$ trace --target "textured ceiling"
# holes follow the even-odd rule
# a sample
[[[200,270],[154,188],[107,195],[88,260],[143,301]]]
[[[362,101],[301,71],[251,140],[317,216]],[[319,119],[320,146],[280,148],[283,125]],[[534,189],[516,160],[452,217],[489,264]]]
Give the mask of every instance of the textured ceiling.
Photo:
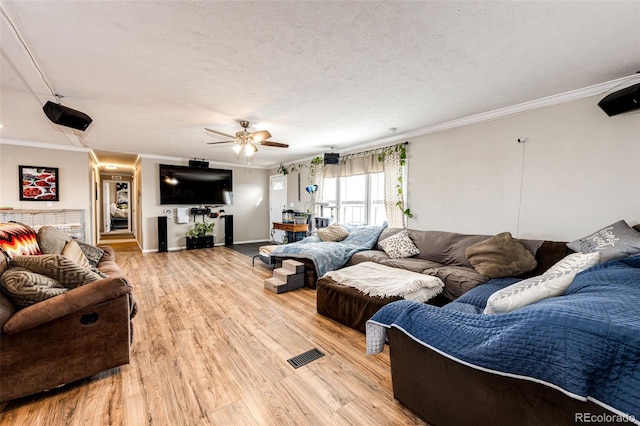
[[[204,126],[232,134],[241,129],[236,121],[244,118],[256,124],[249,130],[269,129],[273,140],[290,144],[288,149],[262,148],[252,163],[257,166],[269,166],[322,153],[334,146],[337,152],[389,138],[389,128],[396,127],[398,136],[428,126],[628,76],[640,70],[640,2],[436,2],[338,2],[304,1],[232,2],[0,1],[6,15],[1,20],[1,135],[3,139],[83,147],[104,151],[186,158],[242,164],[227,145],[213,147],[205,143],[224,140],[205,133]],[[47,100],[55,101],[6,19],[13,22],[54,92],[64,95],[62,104],[89,114],[94,121],[85,133],[49,123],[41,108]]]

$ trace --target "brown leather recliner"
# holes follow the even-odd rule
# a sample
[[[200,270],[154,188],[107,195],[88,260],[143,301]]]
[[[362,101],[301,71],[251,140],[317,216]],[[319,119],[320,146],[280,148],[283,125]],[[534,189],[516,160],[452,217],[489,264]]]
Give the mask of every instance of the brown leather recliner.
[[[105,370],[129,363],[130,346],[132,341],[131,319],[137,311],[137,304],[130,285],[115,261],[114,252],[111,247],[102,247],[105,252],[97,267],[109,277],[71,290],[65,293],[21,309],[5,296],[0,293],[0,403],[53,388],[94,375]],[[0,275],[8,268],[6,258],[0,252]]]

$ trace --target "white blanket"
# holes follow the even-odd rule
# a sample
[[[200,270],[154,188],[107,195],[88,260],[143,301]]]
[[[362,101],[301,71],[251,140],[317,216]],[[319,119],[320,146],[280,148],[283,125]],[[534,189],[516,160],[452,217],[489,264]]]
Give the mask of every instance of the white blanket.
[[[323,276],[331,278],[336,283],[356,288],[366,295],[384,297],[397,296],[420,302],[424,302],[441,293],[444,285],[441,279],[437,277],[382,265],[372,262],[364,262],[342,269],[328,272]]]

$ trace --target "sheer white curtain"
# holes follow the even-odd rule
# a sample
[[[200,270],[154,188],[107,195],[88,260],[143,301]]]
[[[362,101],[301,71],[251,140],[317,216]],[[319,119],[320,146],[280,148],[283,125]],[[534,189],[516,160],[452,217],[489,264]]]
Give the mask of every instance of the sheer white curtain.
[[[404,194],[398,190],[402,185],[404,169],[403,165],[404,161],[401,156],[404,151],[400,146],[400,145],[354,154],[347,155],[340,159],[340,163],[336,165],[330,165],[323,167],[323,177],[345,177],[366,174],[384,172],[384,195],[385,211],[389,227],[406,227],[406,217],[404,213]],[[318,199],[322,199],[321,193]]]
[[[386,152],[383,162],[384,180],[384,196],[385,210],[389,227],[397,227],[404,228],[406,218],[403,211],[404,201],[404,194],[398,190],[398,186],[402,187],[401,180],[403,172],[399,151]]]

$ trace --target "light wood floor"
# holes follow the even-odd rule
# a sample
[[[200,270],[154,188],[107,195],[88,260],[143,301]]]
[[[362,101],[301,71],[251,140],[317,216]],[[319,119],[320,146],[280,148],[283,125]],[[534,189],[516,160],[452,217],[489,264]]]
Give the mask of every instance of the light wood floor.
[[[277,295],[263,289],[263,280],[271,275],[271,270],[257,263],[253,268],[249,257],[222,247],[166,253],[141,254],[137,249],[123,247],[117,250],[117,260],[134,286],[140,309],[134,321],[135,329],[131,363],[57,390],[0,404],[0,424],[5,425],[369,425],[425,424],[395,400],[392,394],[388,349],[376,356],[366,355],[365,336],[316,313],[315,290],[305,288]],[[325,356],[296,370],[285,360],[317,347]]]

